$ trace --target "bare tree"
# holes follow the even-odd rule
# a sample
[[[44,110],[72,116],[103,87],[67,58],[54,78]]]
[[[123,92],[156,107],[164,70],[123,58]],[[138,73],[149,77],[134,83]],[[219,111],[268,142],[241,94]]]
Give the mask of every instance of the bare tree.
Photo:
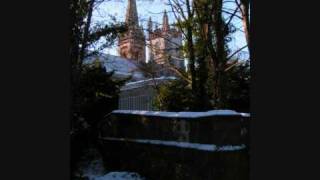
[[[169,0],[169,4],[175,17],[178,22],[178,26],[183,33],[186,40],[189,65],[191,76],[191,81],[194,86],[192,86],[193,89],[197,88],[203,96],[203,88],[202,84],[205,84],[207,77],[207,71],[210,69],[213,81],[213,93],[214,107],[219,108],[223,106],[222,84],[222,80],[225,70],[234,66],[227,66],[227,62],[235,55],[239,53],[244,47],[241,48],[229,56],[227,55],[226,46],[226,39],[228,35],[229,27],[232,23],[233,18],[243,18],[237,14],[241,10],[238,7],[233,11],[224,7],[224,0],[204,0],[206,1],[194,0],[191,5],[189,0]],[[202,45],[196,49],[194,39],[198,38]],[[223,13],[229,14],[229,18],[226,22]],[[194,68],[196,64],[198,68]]]
[[[177,21],[177,26],[183,34],[186,40],[187,47],[188,67],[189,72],[190,70],[192,92],[195,96],[197,87],[196,80],[195,59],[195,52],[194,43],[193,39],[194,37],[193,33],[194,11],[191,4],[190,4],[189,0],[168,0],[168,4],[169,4],[172,10],[172,12]]]
[[[245,19],[243,15],[244,7],[236,6],[234,9],[225,7],[225,3],[238,1],[240,0],[232,0],[228,1],[218,0],[168,0],[168,4],[171,9],[170,13],[172,13],[176,21],[176,27],[179,29],[183,36],[185,44],[185,55],[188,61],[188,74],[187,74],[168,63],[172,57],[167,57],[166,67],[176,73],[180,77],[190,83],[193,94],[197,99],[201,99],[201,97],[205,97],[206,87],[208,78],[213,79],[212,92],[214,103],[214,107],[219,108],[223,107],[223,77],[226,71],[227,71],[234,67],[238,62],[229,63],[232,58],[248,46],[246,45],[236,50],[229,55],[227,49],[227,40],[234,18]],[[247,33],[246,38],[249,46],[249,36]],[[154,47],[148,47],[152,50],[157,51]],[[249,22],[246,19],[245,22]]]

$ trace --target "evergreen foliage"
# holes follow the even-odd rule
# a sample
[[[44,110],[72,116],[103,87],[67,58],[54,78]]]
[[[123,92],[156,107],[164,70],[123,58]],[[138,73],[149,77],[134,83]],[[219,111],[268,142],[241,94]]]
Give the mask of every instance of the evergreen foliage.
[[[87,148],[97,147],[98,130],[99,124],[103,119],[104,116],[112,111],[118,107],[118,98],[120,90],[120,86],[124,84],[125,80],[119,81],[114,80],[110,77],[114,74],[112,72],[108,73],[105,68],[97,61],[92,64],[86,65],[83,66],[83,70],[81,71],[80,80],[78,87],[74,92],[77,101],[74,101],[74,109],[72,118],[73,122],[73,127],[71,137],[71,167],[76,169],[76,165],[79,159]]]
[[[168,83],[161,85],[157,96],[155,99],[155,104],[154,104],[157,109],[167,111],[189,111],[193,109],[194,105],[194,104],[192,96],[193,96],[191,88],[187,82],[181,79],[171,81]]]
[[[92,23],[92,18],[93,10],[104,0],[69,0],[69,46],[68,50],[71,68],[71,107],[70,124],[71,146],[71,177],[73,178],[74,172],[76,165],[86,148],[96,144],[96,140],[97,136],[96,131],[97,126],[102,117],[112,110],[117,108],[118,96],[120,85],[124,82],[118,82],[111,79],[112,73],[107,73],[104,68],[99,63],[95,63],[95,65],[86,65],[85,59],[93,55],[98,53],[105,48],[113,44],[118,34],[123,32],[128,28],[122,23],[112,22],[106,25],[97,23],[98,24]],[[104,44],[99,43],[102,39],[106,40]],[[93,51],[89,51],[89,49],[93,49]]]
[[[199,108],[199,103],[203,103],[201,106],[204,107],[204,103],[208,103],[206,110],[214,108],[213,101],[212,103],[213,98],[207,98],[212,96],[213,79],[209,78],[205,85],[208,95],[206,100],[202,101],[195,101],[191,89],[190,84],[186,81],[180,79],[169,82],[160,86],[160,90],[155,100],[155,107],[160,110],[169,111],[203,111],[203,109]],[[230,109],[235,110],[241,112],[249,112],[250,108],[250,82],[251,78],[250,71],[250,65],[248,60],[243,63],[236,65],[226,72],[222,81],[223,86],[222,89],[222,94],[224,101],[224,105],[220,108],[225,109]],[[199,97],[205,97],[200,95],[199,93]]]
[[[162,106],[156,106],[168,111],[173,109],[177,109],[196,111],[205,111],[211,109],[229,109],[249,111],[249,91],[250,69],[248,65],[235,65],[231,59],[235,54],[230,51],[228,44],[232,39],[231,36],[237,30],[231,22],[233,16],[226,18],[222,15],[223,5],[224,2],[220,0],[205,0],[201,1],[195,0],[190,5],[188,1],[168,0],[177,21],[175,25],[184,34],[185,42],[182,49],[188,61],[188,71],[189,85],[178,86],[172,83],[163,86],[156,102],[162,102]],[[177,98],[179,90],[182,94],[180,98],[184,99],[188,96],[189,100],[183,102],[188,102],[192,104],[181,103]],[[191,94],[185,93],[185,87],[189,87]],[[177,105],[183,106],[178,109]],[[186,12],[179,10],[186,9]]]
[[[226,108],[232,109],[241,112],[249,112],[250,110],[250,82],[251,78],[250,69],[250,65],[249,61],[246,61],[246,62],[237,66],[236,66],[228,71],[227,70],[226,82],[226,86],[223,88],[225,89],[223,94],[224,94],[226,101]]]

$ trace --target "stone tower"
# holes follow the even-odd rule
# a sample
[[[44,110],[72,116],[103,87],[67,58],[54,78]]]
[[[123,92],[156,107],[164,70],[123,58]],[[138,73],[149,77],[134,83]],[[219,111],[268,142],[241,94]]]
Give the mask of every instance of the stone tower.
[[[153,55],[148,55],[153,59],[149,59],[149,61],[152,61],[159,65],[163,67],[162,73],[159,74],[161,75],[170,75],[170,73],[168,73],[168,68],[165,67],[169,63],[180,69],[184,69],[184,60],[182,60],[182,53],[180,49],[182,45],[182,33],[178,30],[174,28],[170,28],[169,23],[168,16],[166,11],[164,11],[163,16],[162,28],[155,27],[157,28],[154,30],[148,30],[149,34],[148,36],[148,40],[150,45],[148,51]]]
[[[140,62],[142,61],[144,62],[146,61],[145,54],[145,37],[143,31],[143,29],[139,26],[137,9],[135,0],[128,0],[125,22],[128,28],[128,31],[120,36],[119,39],[118,50],[119,54],[121,57],[129,59]]]
[[[153,25],[151,17],[149,17],[149,19],[147,27],[148,36],[147,39],[147,49],[148,57],[147,61],[150,62],[154,59],[152,51],[153,47],[152,49],[151,38],[151,33],[149,33],[153,31]]]

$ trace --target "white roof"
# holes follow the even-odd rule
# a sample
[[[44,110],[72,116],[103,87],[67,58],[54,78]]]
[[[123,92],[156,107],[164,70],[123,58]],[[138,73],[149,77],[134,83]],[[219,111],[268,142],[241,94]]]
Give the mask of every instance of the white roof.
[[[106,54],[100,53],[102,54],[91,56],[93,57],[88,58],[86,62],[89,63],[91,63],[98,58],[104,65],[108,73],[109,72],[114,71],[114,76],[117,77],[126,77],[133,76],[131,77],[135,80],[139,80],[144,79],[144,77],[142,73],[139,70],[134,60],[132,60],[120,57],[121,56],[116,56],[108,54]]]

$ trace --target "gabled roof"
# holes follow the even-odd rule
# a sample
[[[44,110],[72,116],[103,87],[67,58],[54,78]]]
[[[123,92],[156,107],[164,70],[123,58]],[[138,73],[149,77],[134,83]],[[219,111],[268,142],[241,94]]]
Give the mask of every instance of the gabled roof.
[[[144,79],[143,75],[139,70],[134,60],[132,60],[113,55],[100,53],[100,54],[92,56],[88,58],[87,57],[86,63],[91,63],[98,59],[101,63],[102,62],[108,72],[110,72],[114,71],[114,77],[123,78],[121,77],[125,78],[131,76],[132,76],[132,80],[139,80]]]

